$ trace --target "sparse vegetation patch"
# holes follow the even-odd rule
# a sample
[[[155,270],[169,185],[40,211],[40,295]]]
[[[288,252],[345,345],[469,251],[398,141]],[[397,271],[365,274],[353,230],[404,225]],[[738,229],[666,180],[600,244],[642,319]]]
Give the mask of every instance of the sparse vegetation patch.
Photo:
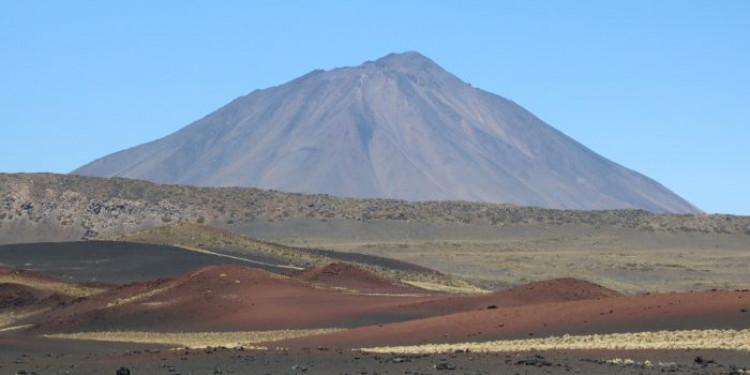
[[[64,339],[135,343],[171,345],[177,347],[201,348],[206,347],[241,347],[250,348],[258,344],[306,336],[317,335],[339,331],[340,329],[323,328],[319,329],[284,330],[270,331],[211,332],[176,332],[172,333],[129,331],[110,331],[57,334],[46,335],[45,337]]]
[[[712,349],[750,351],[750,329],[743,330],[695,330],[628,333],[573,336],[568,335],[534,339],[494,341],[488,342],[472,342],[452,344],[435,344],[408,346],[378,347],[360,349],[367,352],[384,353],[445,353],[459,351],[484,352],[512,352],[556,350],[663,350]]]

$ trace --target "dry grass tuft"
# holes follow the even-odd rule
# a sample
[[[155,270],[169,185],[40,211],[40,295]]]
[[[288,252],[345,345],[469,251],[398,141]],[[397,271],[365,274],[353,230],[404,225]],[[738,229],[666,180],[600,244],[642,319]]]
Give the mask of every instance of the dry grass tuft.
[[[36,309],[38,310],[20,311],[9,311],[0,313],[0,332],[4,331],[11,330],[10,326],[22,320],[34,315],[43,313],[49,310],[47,309]]]
[[[61,281],[53,281],[39,280],[11,272],[6,274],[0,274],[0,283],[9,283],[23,285],[38,289],[50,291],[64,295],[75,297],[87,297],[104,292],[106,289],[69,284]]]
[[[678,350],[693,349],[712,349],[750,351],[750,329],[743,330],[694,330],[627,333],[575,336],[566,335],[546,338],[484,342],[475,342],[451,344],[435,344],[408,346],[380,347],[360,349],[365,352],[386,353],[442,353],[459,351],[486,352],[517,352],[537,350],[653,350],[674,349]]]
[[[324,328],[319,329],[282,330],[274,331],[250,331],[228,332],[186,332],[164,333],[157,332],[123,331],[81,332],[80,333],[58,334],[45,335],[45,337],[64,339],[115,342],[170,345],[180,347],[200,348],[209,347],[252,347],[256,344],[264,342],[271,342],[306,336],[324,334],[341,330],[339,329]]]
[[[453,294],[484,294],[492,292],[490,291],[459,280],[454,280],[450,283],[446,282],[434,282],[410,280],[402,280],[400,281],[406,284],[411,285],[424,290],[438,292]]]

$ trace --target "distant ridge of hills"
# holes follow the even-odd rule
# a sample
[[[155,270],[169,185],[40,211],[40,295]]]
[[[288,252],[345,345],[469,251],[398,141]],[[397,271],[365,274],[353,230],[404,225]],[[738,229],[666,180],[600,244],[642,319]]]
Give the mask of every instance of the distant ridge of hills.
[[[231,229],[258,222],[282,222],[290,220],[305,220],[312,222],[338,221],[363,224],[383,222],[436,223],[457,223],[463,225],[513,225],[534,227],[576,224],[604,227],[620,227],[648,231],[709,233],[750,235],[750,217],[723,215],[665,215],[636,210],[576,211],[454,201],[423,202],[377,199],[345,199],[322,195],[295,194],[249,188],[205,188],[177,185],[164,185],[138,180],[47,174],[0,174],[0,243],[70,240],[116,235],[181,221],[198,223]]]
[[[359,198],[391,198],[415,201],[454,200],[508,203],[517,205],[567,209],[641,209],[653,212],[700,213],[699,209],[655,181],[606,159],[555,129],[512,101],[473,87],[415,51],[387,56],[353,67],[314,71],[282,85],[252,92],[166,137],[103,157],[72,172],[79,175],[137,178],[156,182],[203,186],[242,186]]]

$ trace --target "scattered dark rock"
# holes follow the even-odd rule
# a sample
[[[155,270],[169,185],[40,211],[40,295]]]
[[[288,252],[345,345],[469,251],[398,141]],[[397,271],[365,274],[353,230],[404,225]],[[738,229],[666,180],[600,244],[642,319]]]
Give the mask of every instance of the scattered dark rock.
[[[497,309],[497,305],[490,305],[488,306],[487,307],[488,310],[494,309]]]
[[[116,375],[129,375],[131,374],[130,369],[129,369],[125,367],[121,367],[116,371]]]
[[[95,214],[99,214],[104,206],[102,203],[98,202],[93,202],[89,205],[88,210],[88,211],[92,212]]]
[[[445,362],[442,362],[434,365],[434,369],[439,370],[455,370],[456,368],[455,366],[449,363]]]
[[[533,357],[516,361],[514,365],[536,366],[537,367],[546,367],[553,366],[552,362],[547,361],[544,356],[538,354]]]
[[[11,284],[0,283],[0,309],[11,307],[20,307],[32,304],[38,301],[34,295],[31,290]]]
[[[100,234],[96,231],[91,229],[86,229],[86,233],[81,237],[85,240],[94,238],[98,236]]]
[[[700,365],[705,368],[706,367],[711,364],[715,364],[716,363],[715,360],[707,359],[702,358],[704,357],[698,356],[694,359],[694,363]]]
[[[291,367],[291,368],[293,371],[297,371],[306,372],[308,368],[303,365],[299,364],[296,364]]]

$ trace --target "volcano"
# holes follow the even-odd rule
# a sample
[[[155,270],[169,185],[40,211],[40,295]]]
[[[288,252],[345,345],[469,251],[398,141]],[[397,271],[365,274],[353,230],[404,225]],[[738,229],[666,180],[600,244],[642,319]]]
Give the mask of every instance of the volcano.
[[[604,158],[550,126],[517,104],[500,96],[472,87],[419,53],[408,52],[386,56],[359,66],[314,71],[282,85],[256,91],[239,98],[201,119],[166,137],[103,157],[72,172],[81,175],[143,179],[156,182],[205,186],[241,186],[359,198],[391,198],[415,201],[442,200],[480,201],[565,209],[640,209],[656,212],[697,214],[700,210],[655,181]]]

